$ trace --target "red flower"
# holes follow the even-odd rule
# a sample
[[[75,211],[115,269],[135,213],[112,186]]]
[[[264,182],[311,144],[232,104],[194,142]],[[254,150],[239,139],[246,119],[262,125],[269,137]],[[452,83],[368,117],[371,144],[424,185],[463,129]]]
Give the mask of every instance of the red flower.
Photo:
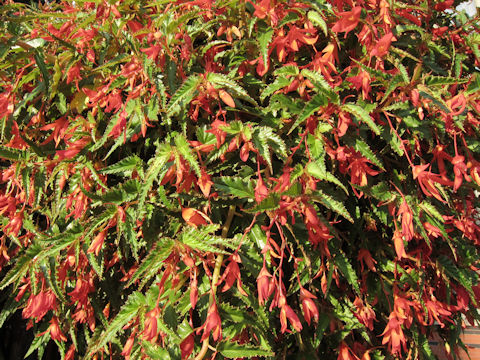
[[[406,202],[407,201],[403,201],[398,210],[397,215],[401,216],[402,226],[402,234],[404,237],[406,241],[410,241],[413,237],[414,235],[413,220],[413,215],[412,211]]]
[[[53,316],[50,322],[50,325],[47,331],[51,332],[50,333],[51,338],[56,341],[60,341],[64,342],[67,340],[65,336],[60,329],[57,317]]]
[[[339,353],[337,359],[338,360],[358,360],[358,358],[353,352],[345,343],[346,342],[342,342],[339,349]]]
[[[279,300],[280,304],[284,303],[283,304],[280,308],[280,312],[281,332],[283,333],[286,331],[287,327],[287,319],[291,324],[294,329],[298,332],[302,330],[302,325],[298,317],[291,307],[290,306],[286,304],[286,302],[285,298]]]
[[[213,339],[216,341],[222,338],[221,319],[219,315],[217,306],[215,302],[213,302],[208,310],[206,322],[205,321],[203,335],[200,341],[204,341],[210,334],[212,332]]]
[[[259,176],[256,187],[255,188],[255,198],[257,202],[258,203],[259,203],[263,200],[268,197],[268,193],[269,193],[268,189],[265,185],[261,176]]]
[[[135,334],[132,334],[128,339],[125,344],[123,349],[121,355],[125,357],[125,360],[129,360],[130,359],[130,355],[132,351],[135,338]]]
[[[380,58],[384,57],[387,54],[392,41],[396,41],[396,39],[393,34],[393,33],[390,32],[383,36],[377,43],[370,53],[370,56],[376,56]]]
[[[200,225],[206,225],[207,223],[211,224],[212,223],[208,216],[202,212],[193,208],[182,208],[182,216],[185,221],[187,224],[196,228]]]
[[[404,242],[402,234],[400,231],[396,230],[394,233],[393,238],[395,249],[398,259],[403,259],[401,258],[407,257],[407,255],[404,248]]]
[[[151,342],[156,339],[156,338],[158,334],[158,318],[160,314],[160,308],[156,308],[146,313],[145,318],[144,324],[143,339]]]
[[[193,351],[194,349],[194,338],[193,334],[191,334],[183,340],[180,345],[181,353],[181,359],[183,360],[188,358]]]
[[[273,291],[272,280],[272,276],[265,267],[265,265],[264,265],[261,270],[257,278],[257,288],[258,292],[259,304],[262,305],[266,302],[264,301],[269,298]]]
[[[394,311],[390,314],[388,323],[384,331],[381,335],[383,336],[382,344],[388,344],[390,352],[394,355],[400,354],[402,350],[406,351],[406,340],[402,329],[403,319],[399,318],[397,312]]]
[[[358,297],[354,300],[354,304],[357,309],[357,312],[354,312],[355,317],[364,325],[370,330],[373,330],[373,321],[376,320],[376,316],[374,311],[370,306],[366,305],[364,305],[363,301],[359,298]]]
[[[36,321],[37,322],[41,320],[49,310],[54,310],[56,307],[56,297],[52,291],[42,291],[35,295],[31,294],[28,300],[27,305],[23,310],[22,314],[23,318],[37,318]]]
[[[364,269],[364,264],[366,265],[368,269],[374,272],[376,272],[375,264],[377,263],[372,257],[371,253],[366,249],[360,249],[357,259],[360,261],[361,266],[361,270],[363,273]]]
[[[96,236],[90,245],[87,251],[87,253],[95,253],[96,256],[98,256],[104,242],[106,235],[107,230],[104,230],[97,234]]]
[[[315,296],[304,288],[300,288],[300,299],[302,306],[303,311],[305,320],[307,321],[308,325],[310,325],[312,319],[312,317],[314,322],[318,322],[319,318],[319,312],[317,307],[313,299],[316,299],[316,296]]]
[[[332,27],[332,31],[337,33],[341,32],[345,32],[346,34],[356,28],[360,18],[362,7],[356,6],[350,11],[342,12],[338,13],[338,17],[340,17],[340,20],[336,22],[334,26]]]
[[[237,288],[240,293],[245,296],[248,296],[246,292],[242,289],[242,283],[240,273],[240,269],[237,263],[241,263],[241,260],[238,254],[235,254],[230,257],[230,261],[228,265],[225,270],[220,282],[225,280],[225,284],[223,288],[222,287],[222,292],[229,290],[233,285],[236,280],[237,283]]]

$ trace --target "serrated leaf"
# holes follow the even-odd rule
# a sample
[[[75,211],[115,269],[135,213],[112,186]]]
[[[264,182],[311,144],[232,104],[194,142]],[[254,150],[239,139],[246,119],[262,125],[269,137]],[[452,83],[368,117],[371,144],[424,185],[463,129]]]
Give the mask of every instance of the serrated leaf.
[[[352,265],[347,257],[341,249],[335,248],[331,251],[334,253],[333,262],[343,275],[347,281],[353,288],[357,294],[361,294],[357,275]]]
[[[234,95],[237,97],[245,100],[256,106],[258,106],[257,102],[250,96],[246,90],[245,90],[238,84],[227,76],[223,74],[217,73],[208,73],[207,80],[213,84],[213,85],[217,85],[222,88],[228,89]]]
[[[276,78],[274,82],[268,85],[262,92],[260,98],[263,102],[263,100],[277,91],[284,88],[289,85],[293,81],[290,79],[288,79],[282,76],[277,78]]]
[[[86,353],[92,355],[102,349],[107,343],[111,342],[118,332],[120,332],[124,326],[136,316],[140,308],[145,305],[145,296],[139,292],[135,292],[130,294],[127,300],[116,317],[111,321],[104,331],[95,332],[94,336],[90,339]]]
[[[282,138],[275,133],[272,128],[264,126],[262,127],[256,127],[253,133],[252,138],[254,145],[257,149],[260,156],[265,159],[271,171],[273,172],[272,165],[271,154],[271,150],[275,153],[284,157],[286,156],[286,146]]]
[[[4,158],[5,159],[18,161],[22,160],[26,160],[28,157],[28,152],[24,150],[17,149],[8,147],[3,145],[0,145],[0,158]]]
[[[360,139],[357,139],[355,143],[355,149],[361,153],[364,157],[377,166],[383,170],[385,170],[382,163],[381,162],[373,152],[367,143]]]
[[[267,198],[263,200],[257,205],[252,208],[246,209],[243,211],[250,213],[256,213],[274,210],[278,208],[279,206],[280,199],[280,195],[276,193],[270,193]]]
[[[288,133],[289,134],[301,124],[309,117],[317,111],[328,104],[327,97],[323,94],[316,94],[305,106],[294,123],[289,130]]]
[[[316,89],[326,95],[329,101],[335,104],[340,104],[340,98],[337,92],[332,89],[329,83],[328,83],[320,72],[306,69],[303,69],[301,74],[310,80],[316,87]]]
[[[459,84],[464,83],[468,81],[469,80],[455,77],[445,77],[441,76],[427,75],[424,79],[424,83],[429,86],[446,85]]]
[[[352,114],[359,120],[363,122],[369,126],[369,127],[376,135],[380,135],[380,129],[376,123],[374,121],[368,112],[362,107],[358,105],[352,104],[346,104],[342,106],[342,110],[347,111],[347,112]]]
[[[139,195],[139,208],[141,211],[144,209],[145,201],[147,197],[149,191],[150,191],[155,180],[161,181],[162,180],[157,178],[163,178],[164,174],[166,171],[165,166],[171,155],[171,150],[170,146],[163,144],[159,144],[157,148],[155,157],[149,162],[149,167],[145,175],[144,181],[142,185],[140,194]],[[163,175],[160,175],[163,171]]]
[[[326,170],[325,166],[321,162],[317,161],[308,163],[305,169],[308,174],[318,179],[327,181],[332,183],[338,186],[348,195],[348,190],[343,183],[332,174]]]
[[[345,218],[352,223],[354,223],[354,221],[350,214],[343,203],[326,194],[319,190],[316,190],[312,196],[313,200],[320,203],[331,210],[339,214]]]
[[[101,169],[99,172],[103,174],[115,174],[128,172],[132,171],[142,164],[144,162],[136,155],[132,155],[125,158],[114,164],[110,165],[105,168]]]
[[[320,14],[316,11],[311,10],[311,11],[308,12],[307,17],[313,24],[319,26],[326,37],[327,35],[328,37],[328,30],[327,25],[325,21]]]
[[[187,140],[183,134],[177,134],[174,139],[176,147],[178,151],[189,164],[193,169],[198,177],[201,177],[201,172],[197,157],[194,154]]]
[[[262,56],[263,62],[265,67],[267,67],[268,61],[268,51],[269,45],[272,39],[274,31],[273,29],[268,29],[268,30],[261,32],[259,37],[258,38],[259,47],[260,53]]]
[[[239,344],[234,342],[223,342],[217,345],[217,351],[225,357],[228,358],[248,358],[262,356],[274,356],[274,353],[270,351],[255,347],[243,344]]]
[[[222,177],[220,178],[214,179],[214,184],[215,188],[226,194],[232,195],[236,197],[240,198],[255,199],[255,192],[253,182],[252,180],[243,179],[238,177]]]
[[[164,265],[163,262],[170,254],[172,250],[174,245],[174,241],[169,238],[160,238],[155,244],[154,248],[150,250],[148,254],[142,262],[136,271],[132,276],[126,285],[127,289],[129,287],[139,279],[142,278],[143,281],[147,281],[156,275]]]
[[[445,221],[442,214],[438,211],[436,207],[430,203],[426,201],[422,201],[419,206],[419,207],[438,220],[442,223],[446,222]]]
[[[201,77],[197,75],[191,75],[181,86],[175,93],[171,98],[167,105],[167,117],[172,115],[180,110],[180,106],[187,106],[194,97],[197,91],[197,87],[201,81]]]

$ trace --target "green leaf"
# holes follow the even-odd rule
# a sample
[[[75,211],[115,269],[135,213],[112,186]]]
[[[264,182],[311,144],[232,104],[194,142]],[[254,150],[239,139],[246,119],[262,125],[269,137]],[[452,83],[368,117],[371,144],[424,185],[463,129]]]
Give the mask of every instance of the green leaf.
[[[348,190],[342,182],[329,172],[327,172],[324,163],[322,166],[320,161],[315,161],[317,162],[312,162],[308,163],[305,170],[310,175],[318,179],[327,181],[332,183],[338,186],[348,195]]]
[[[367,143],[360,139],[356,139],[355,145],[355,149],[358,151],[367,159],[372,163],[379,167],[380,169],[385,170],[382,163],[381,162],[374,153],[371,149]]]
[[[278,208],[279,206],[280,199],[280,195],[276,193],[270,193],[267,198],[266,198],[257,205],[252,208],[246,209],[243,211],[250,213],[256,213],[274,210]]]
[[[141,190],[139,197],[139,204],[138,208],[143,212],[145,201],[149,192],[150,191],[155,180],[161,181],[160,177],[162,177],[166,171],[165,166],[171,155],[171,148],[169,145],[161,144],[157,146],[157,148],[155,157],[149,162],[149,167],[145,175],[144,182],[142,185]],[[163,172],[162,176],[158,175]]]
[[[174,245],[174,241],[169,238],[160,238],[155,244],[136,271],[132,276],[126,285],[127,289],[129,287],[141,278],[144,283],[156,275],[164,265],[163,262],[170,254],[172,250]]]
[[[311,11],[308,12],[307,17],[313,24],[319,26],[326,37],[327,35],[328,37],[328,29],[327,25],[325,21],[322,17],[321,14],[316,11],[311,10]]]
[[[174,139],[176,147],[178,151],[194,170],[197,176],[201,178],[201,173],[200,166],[198,162],[197,158],[194,154],[187,140],[183,134],[177,134]]]
[[[337,267],[343,275],[347,281],[353,288],[357,294],[361,294],[359,286],[358,279],[357,275],[352,265],[347,257],[343,251],[339,248],[333,247],[332,251],[334,255],[333,261]]]
[[[286,87],[293,81],[284,77],[278,77],[275,81],[268,85],[262,92],[260,98],[263,102],[263,100],[277,91]]]
[[[213,84],[213,85],[217,85],[222,88],[230,90],[231,93],[237,97],[245,100],[256,106],[258,106],[257,102],[250,96],[246,90],[245,90],[233,80],[227,76],[223,74],[217,73],[208,73],[207,80]]]
[[[266,161],[271,171],[273,172],[271,156],[271,149],[275,153],[284,157],[286,156],[286,146],[282,138],[274,132],[272,128],[264,126],[262,127],[256,127],[253,133],[252,138],[254,145],[258,150],[259,155],[263,157]]]
[[[263,59],[264,66],[266,67],[268,63],[268,49],[270,42],[271,42],[274,31],[273,29],[269,29],[260,33],[259,38],[258,36],[259,49]]]
[[[117,333],[121,331],[124,326],[136,316],[141,307],[145,305],[145,296],[139,292],[132,292],[118,314],[108,325],[104,331],[95,332],[92,338],[90,339],[86,353],[90,356],[99,351],[110,342],[112,342]]]
[[[446,222],[445,221],[442,215],[437,209],[435,206],[428,202],[428,201],[425,200],[420,203],[419,207],[435,218],[442,223]]]
[[[380,129],[366,110],[362,107],[358,105],[352,104],[349,103],[342,106],[342,110],[346,111],[352,114],[359,120],[363,122],[368,125],[373,132],[377,135],[380,135]]]
[[[319,190],[318,190],[313,193],[312,198],[315,201],[320,203],[331,210],[339,214],[348,220],[352,223],[354,223],[354,221],[350,214],[343,203],[326,194]]]
[[[248,358],[262,356],[274,356],[274,353],[270,351],[248,345],[235,343],[236,342],[223,342],[217,345],[217,351],[227,358]]]
[[[3,145],[0,145],[0,158],[11,160],[19,161],[28,159],[28,152],[26,151],[8,147]]]
[[[197,75],[191,75],[181,86],[175,93],[172,97],[168,103],[167,108],[167,116],[170,116],[174,114],[179,112],[181,107],[188,105],[194,97],[197,91],[197,87],[201,81],[201,77]]]
[[[427,75],[424,79],[424,83],[429,86],[446,85],[459,84],[464,83],[468,81],[468,79],[464,79],[455,77],[445,77],[441,76]]]
[[[143,162],[137,155],[132,155],[123,159],[118,162],[100,170],[100,173],[105,174],[109,174],[128,173],[134,170],[136,170],[142,166]]]
[[[316,94],[305,106],[296,120],[287,133],[289,134],[297,127],[305,121],[309,117],[317,111],[328,104],[327,99],[324,94]]]
[[[237,177],[222,177],[220,178],[214,179],[214,184],[215,188],[226,194],[234,196],[240,198],[255,199],[255,194],[253,181]]]

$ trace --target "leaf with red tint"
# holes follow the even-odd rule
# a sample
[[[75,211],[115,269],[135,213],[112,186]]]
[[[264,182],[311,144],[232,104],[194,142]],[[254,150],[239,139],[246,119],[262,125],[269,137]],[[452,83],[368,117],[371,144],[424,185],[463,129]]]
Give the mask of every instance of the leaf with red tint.
[[[332,28],[332,31],[338,33],[345,32],[346,34],[356,28],[360,20],[361,11],[363,7],[357,6],[351,9],[351,11],[341,12],[336,15],[341,19],[336,22]]]
[[[193,208],[182,208],[182,216],[185,221],[187,224],[196,228],[200,225],[205,225],[210,224],[212,223],[208,216],[202,212]]]

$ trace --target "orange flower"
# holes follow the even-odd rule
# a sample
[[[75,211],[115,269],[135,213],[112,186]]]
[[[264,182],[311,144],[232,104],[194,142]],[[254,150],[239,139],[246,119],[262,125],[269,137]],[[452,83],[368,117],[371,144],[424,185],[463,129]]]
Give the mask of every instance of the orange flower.
[[[387,54],[392,41],[396,41],[396,39],[393,34],[393,33],[390,32],[383,36],[377,43],[370,53],[370,56],[376,56],[380,58],[384,57]]]
[[[22,314],[23,318],[37,318],[36,322],[40,321],[46,314],[50,310],[54,310],[56,307],[56,297],[52,291],[42,291],[35,295],[31,294],[28,300],[27,305],[23,310]]]
[[[314,322],[318,322],[319,318],[319,312],[317,307],[313,299],[316,299],[316,296],[315,296],[304,288],[300,288],[300,299],[302,306],[303,311],[305,320],[307,321],[308,325],[310,325],[312,319],[312,317]]]
[[[341,32],[345,32],[346,34],[356,28],[360,19],[362,7],[356,6],[351,11],[341,12],[337,14],[340,20],[336,22],[334,26],[332,27],[332,31],[337,33]]]
[[[205,225],[209,223],[210,224],[212,223],[208,216],[202,212],[193,208],[182,208],[182,216],[185,221],[187,224],[196,228],[200,225]]]
[[[204,330],[203,335],[201,341],[204,341],[210,334],[212,332],[213,339],[216,341],[222,338],[221,319],[219,315],[217,306],[215,302],[213,302],[208,311],[206,321],[204,325]]]
[[[60,341],[64,342],[67,340],[65,336],[60,329],[57,317],[54,316],[50,321],[50,325],[48,329],[50,333],[51,338],[56,341]]]

